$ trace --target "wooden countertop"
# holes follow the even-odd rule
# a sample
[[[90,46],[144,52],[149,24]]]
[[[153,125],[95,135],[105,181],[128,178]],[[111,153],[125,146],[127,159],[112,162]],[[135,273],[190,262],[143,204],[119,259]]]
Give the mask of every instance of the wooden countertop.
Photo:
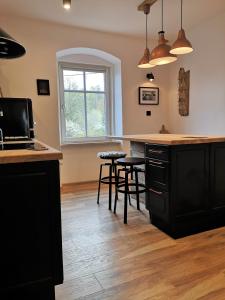
[[[190,144],[213,143],[216,142],[225,142],[225,136],[198,135],[194,135],[190,134],[191,135],[183,134],[145,134],[139,135],[132,135],[116,136],[110,138],[121,140],[124,140],[136,142],[150,143],[159,144],[169,145]]]
[[[39,161],[54,160],[59,160],[63,157],[61,152],[39,141],[35,140],[31,141],[21,142],[20,143],[26,143],[35,142],[47,148],[46,150],[37,151],[33,150],[24,149],[6,150],[1,150],[0,153],[0,164],[16,163],[31,162]],[[14,143],[18,144],[19,142],[7,142],[7,144],[11,144]]]

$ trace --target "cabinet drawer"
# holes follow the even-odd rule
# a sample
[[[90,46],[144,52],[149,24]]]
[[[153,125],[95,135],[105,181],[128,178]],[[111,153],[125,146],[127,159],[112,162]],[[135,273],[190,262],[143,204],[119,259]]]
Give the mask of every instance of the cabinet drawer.
[[[169,180],[169,165],[167,162],[163,161],[159,161],[151,159],[146,159],[146,185],[149,187],[159,187],[159,188],[164,190],[168,190]]]
[[[163,219],[166,221],[168,221],[169,217],[169,197],[168,192],[159,190],[160,189],[153,188],[149,188],[147,189],[146,202],[146,208],[153,214],[157,216],[161,219]]]
[[[169,150],[168,146],[162,146],[150,144],[146,144],[145,149],[145,157],[148,158],[152,158],[154,159],[168,161],[169,159]]]

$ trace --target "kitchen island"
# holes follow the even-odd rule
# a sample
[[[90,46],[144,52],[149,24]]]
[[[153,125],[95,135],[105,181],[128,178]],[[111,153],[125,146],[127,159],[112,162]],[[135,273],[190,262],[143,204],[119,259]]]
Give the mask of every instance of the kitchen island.
[[[124,136],[119,139],[131,141],[131,152],[133,156],[144,156],[146,159],[146,169],[145,182],[147,189],[145,200],[147,209],[149,210],[151,223],[159,228],[171,236],[176,238],[203,231],[211,229],[225,225],[225,137],[221,136],[178,135],[171,134],[151,134],[147,135],[138,135]]]
[[[1,259],[0,266],[1,270],[0,293],[0,299],[47,300],[55,300],[54,286],[63,282],[62,248],[61,227],[60,185],[59,174],[59,161],[62,157],[62,153],[39,142],[28,142],[13,142],[0,144],[0,172],[1,216],[0,220],[1,230]]]

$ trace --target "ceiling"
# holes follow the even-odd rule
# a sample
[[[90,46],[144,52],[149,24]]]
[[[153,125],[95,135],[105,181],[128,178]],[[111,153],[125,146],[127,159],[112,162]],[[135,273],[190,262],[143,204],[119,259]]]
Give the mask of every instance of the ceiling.
[[[1,14],[12,15],[16,15],[53,22],[103,31],[123,34],[135,36],[144,36],[145,20],[143,12],[137,11],[137,6],[143,1],[139,0],[72,0],[72,9],[69,11],[64,10],[62,6],[62,0],[0,0],[0,10]],[[184,0],[184,27],[187,31],[193,28],[199,24],[225,11],[225,0]],[[164,0],[165,29],[169,38],[174,38],[177,33],[179,25],[179,11],[180,0]],[[156,33],[160,30],[161,18],[161,0],[152,6],[149,25],[151,38],[156,38]]]

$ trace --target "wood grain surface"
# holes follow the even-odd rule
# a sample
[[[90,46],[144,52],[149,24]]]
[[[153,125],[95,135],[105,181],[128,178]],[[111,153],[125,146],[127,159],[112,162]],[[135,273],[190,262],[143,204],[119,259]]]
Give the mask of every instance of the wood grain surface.
[[[63,230],[64,266],[65,283],[56,288],[56,300],[73,300],[77,299],[96,300],[205,300],[225,300],[225,228],[218,229],[176,240],[169,237],[150,224],[147,212],[142,205],[142,212],[138,212],[135,208],[135,201],[133,207],[129,207],[128,218],[128,225],[123,225],[123,202],[121,198],[118,204],[118,212],[116,216],[108,210],[107,190],[103,188],[99,207],[96,203],[96,184],[90,184],[75,185],[73,191],[71,185],[63,196],[62,207]]]
[[[6,150],[0,151],[0,164],[17,163],[30,162],[48,160],[58,160],[62,159],[62,153],[59,151],[39,141],[35,140],[33,141],[37,142],[46,147],[47,147],[47,150],[38,151],[22,149],[20,150]],[[10,143],[14,143],[16,142],[12,142]],[[25,142],[28,143],[30,142]]]
[[[151,6],[150,7],[156,2],[158,1],[156,0],[147,0],[143,1],[138,7],[139,12],[140,11],[144,11],[144,7],[147,5]]]
[[[192,144],[210,143],[217,142],[225,142],[225,136],[219,136],[203,135],[181,134],[141,134],[137,135],[132,135],[116,136],[110,137],[110,138],[118,140],[123,140],[148,143],[165,144],[165,145]]]

